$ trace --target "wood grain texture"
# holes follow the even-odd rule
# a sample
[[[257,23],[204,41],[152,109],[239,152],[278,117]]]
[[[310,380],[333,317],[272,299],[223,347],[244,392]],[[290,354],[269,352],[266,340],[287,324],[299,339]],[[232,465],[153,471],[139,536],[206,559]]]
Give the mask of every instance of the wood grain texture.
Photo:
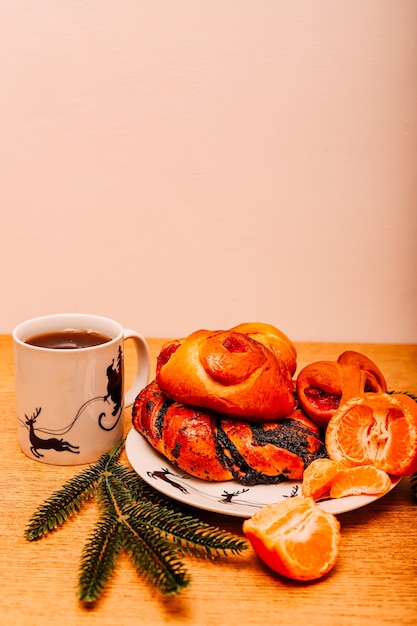
[[[67,522],[63,528],[37,542],[29,543],[23,535],[28,520],[37,507],[69,478],[79,471],[80,467],[58,467],[41,464],[24,456],[18,447],[11,336],[3,335],[0,339],[0,409],[2,428],[0,463],[1,536],[0,623],[24,626],[59,624],[65,626],[118,624],[122,626],[143,623],[153,626],[166,625],[258,625],[264,622],[284,626],[298,624],[343,626],[380,625],[412,626],[417,624],[417,503],[412,492],[409,479],[403,479],[393,491],[371,505],[339,516],[342,529],[342,547],[337,565],[327,577],[318,582],[305,584],[283,579],[267,569],[250,549],[241,557],[234,556],[213,562],[186,557],[186,564],[192,578],[190,587],[174,598],[163,598],[139,578],[127,558],[123,556],[116,572],[103,597],[95,607],[84,608],[75,596],[81,550],[97,519],[94,502],[87,503],[80,514]],[[344,349],[357,349],[374,359],[386,376],[389,388],[417,393],[417,345],[368,345],[299,343],[297,347],[299,368],[315,360],[336,358]],[[193,510],[203,520],[242,536],[242,519]],[[149,339],[153,374],[157,356],[163,339]],[[127,346],[126,353],[127,380],[133,376],[134,354]],[[130,428],[130,411],[125,409],[126,434]]]

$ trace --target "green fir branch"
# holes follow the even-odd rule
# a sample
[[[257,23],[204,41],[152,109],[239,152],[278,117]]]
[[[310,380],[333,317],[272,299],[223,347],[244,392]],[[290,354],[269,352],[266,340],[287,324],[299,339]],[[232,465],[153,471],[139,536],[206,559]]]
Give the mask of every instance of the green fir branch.
[[[38,539],[49,532],[56,529],[60,525],[64,523],[69,517],[80,510],[84,502],[92,498],[95,494],[97,483],[100,477],[102,470],[96,466],[92,466],[69,481],[42,504],[31,518],[28,526],[25,531],[25,537],[31,541]]]
[[[129,555],[137,571],[142,574],[144,579],[155,586],[165,595],[172,595],[178,592],[190,583],[190,579],[175,547],[163,534],[159,533],[157,529],[137,518],[132,518],[123,527],[123,534],[126,551]]]
[[[81,560],[78,592],[77,594],[79,599],[85,602],[94,602],[99,599],[106,585],[110,579],[116,567],[118,557],[123,548],[123,546],[120,536],[120,525],[117,517],[109,515],[100,518],[95,527],[94,532],[84,547]]]
[[[242,549],[242,541],[234,535],[213,527],[190,515],[184,514],[180,508],[174,505],[172,501],[150,487],[132,471],[122,468],[120,464],[112,478],[120,483],[113,488],[117,499],[117,506],[128,520],[139,519],[144,523],[149,524],[168,537],[184,552],[198,556],[202,556],[214,559],[220,556],[232,553],[238,554]],[[123,473],[119,474],[121,468]]]
[[[80,510],[83,503],[94,497],[99,509],[99,519],[85,545],[81,557],[77,596],[82,602],[91,603],[99,599],[113,574],[122,551],[126,552],[138,573],[145,581],[154,586],[164,595],[174,595],[191,583],[182,559],[185,554],[212,559],[232,553],[239,554],[247,548],[247,542],[232,534],[207,524],[197,518],[185,513],[166,496],[153,489],[132,470],[122,465],[119,459],[124,441],[109,453],[102,455],[97,463],[84,470],[68,481],[39,507],[30,520],[25,532],[26,538],[31,541],[38,539],[62,524],[67,518]]]
[[[52,494],[37,510],[31,518],[25,532],[26,538],[31,541],[36,540],[60,526],[71,516],[79,511],[84,503],[94,497],[99,482],[109,467],[117,463],[124,443],[122,442],[109,452],[102,455],[97,462],[79,473],[64,484],[61,489]]]
[[[169,497],[154,489],[140,477],[138,475],[135,471],[119,463],[112,468],[112,479],[118,481],[121,488],[125,490],[127,496],[132,503],[139,501],[143,502],[147,501],[157,506],[167,506],[174,507],[175,503]]]
[[[212,527],[189,515],[186,515],[179,511],[174,512],[168,508],[160,508],[158,510],[151,508],[147,516],[147,523],[158,529],[159,532],[166,535],[183,553],[186,552],[195,556],[201,556],[213,559],[228,553],[238,553],[241,551],[242,543],[237,537],[217,528]],[[136,518],[134,509],[131,514],[131,517]]]

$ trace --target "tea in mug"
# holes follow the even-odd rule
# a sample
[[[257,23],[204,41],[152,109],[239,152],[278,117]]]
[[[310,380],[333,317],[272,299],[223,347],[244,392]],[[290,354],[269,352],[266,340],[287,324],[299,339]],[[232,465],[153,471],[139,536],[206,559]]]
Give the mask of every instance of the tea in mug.
[[[86,330],[66,329],[39,334],[25,340],[25,343],[33,346],[54,349],[75,349],[86,348],[103,344],[112,341],[110,337],[97,332]]]

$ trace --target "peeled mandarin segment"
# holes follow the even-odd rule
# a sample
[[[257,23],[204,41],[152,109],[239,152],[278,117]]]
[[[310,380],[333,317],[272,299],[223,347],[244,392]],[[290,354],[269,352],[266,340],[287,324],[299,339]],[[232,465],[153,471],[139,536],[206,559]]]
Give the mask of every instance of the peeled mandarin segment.
[[[411,404],[402,400],[401,396],[396,395],[373,393],[367,393],[359,397],[353,398],[342,405],[335,413],[328,424],[325,437],[326,448],[329,456],[332,460],[341,461],[352,466],[370,464],[393,475],[402,476],[411,474],[417,471],[417,404],[411,400]]]
[[[334,478],[331,486],[330,493],[330,498],[337,498],[354,495],[382,495],[389,491],[392,485],[390,477],[386,472],[371,465],[349,468],[339,471]]]
[[[329,497],[330,488],[334,478],[339,471],[345,467],[343,463],[324,458],[320,459],[312,460],[312,462],[304,471],[301,490],[304,497],[311,497],[317,500]]]
[[[268,505],[257,512],[243,523],[243,530],[258,556],[272,569],[278,573],[287,577],[298,580],[313,580],[321,577],[331,570],[337,560],[340,547],[340,525],[336,517],[332,514],[324,511],[317,507],[313,499],[299,496],[285,500],[273,505]]]

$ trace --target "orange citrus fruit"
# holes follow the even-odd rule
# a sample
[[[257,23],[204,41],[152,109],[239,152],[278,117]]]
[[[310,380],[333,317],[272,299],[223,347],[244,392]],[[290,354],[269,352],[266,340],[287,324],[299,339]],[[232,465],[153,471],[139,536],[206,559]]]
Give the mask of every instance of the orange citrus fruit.
[[[401,476],[409,475],[417,471],[417,403],[408,396],[403,394],[365,393],[346,402],[336,411],[329,421],[325,435],[326,450],[330,459],[343,462],[348,466],[365,465],[372,465],[392,475]]]
[[[317,500],[329,497],[330,489],[334,478],[339,471],[345,467],[344,463],[325,458],[319,458],[312,461],[304,471],[303,476],[301,490],[303,496],[307,497],[311,497]]]
[[[337,472],[332,481],[330,489],[330,498],[337,498],[354,495],[382,495],[391,489],[391,480],[388,474],[383,470],[379,469],[372,465],[366,465],[364,466],[357,466],[344,469]]]
[[[322,577],[334,567],[339,554],[341,537],[339,521],[333,514],[322,510],[316,504],[313,498],[307,498],[300,496],[296,496],[285,499],[276,504],[266,505],[243,523],[243,531],[258,556],[274,571],[289,578],[297,580],[313,580]]]

